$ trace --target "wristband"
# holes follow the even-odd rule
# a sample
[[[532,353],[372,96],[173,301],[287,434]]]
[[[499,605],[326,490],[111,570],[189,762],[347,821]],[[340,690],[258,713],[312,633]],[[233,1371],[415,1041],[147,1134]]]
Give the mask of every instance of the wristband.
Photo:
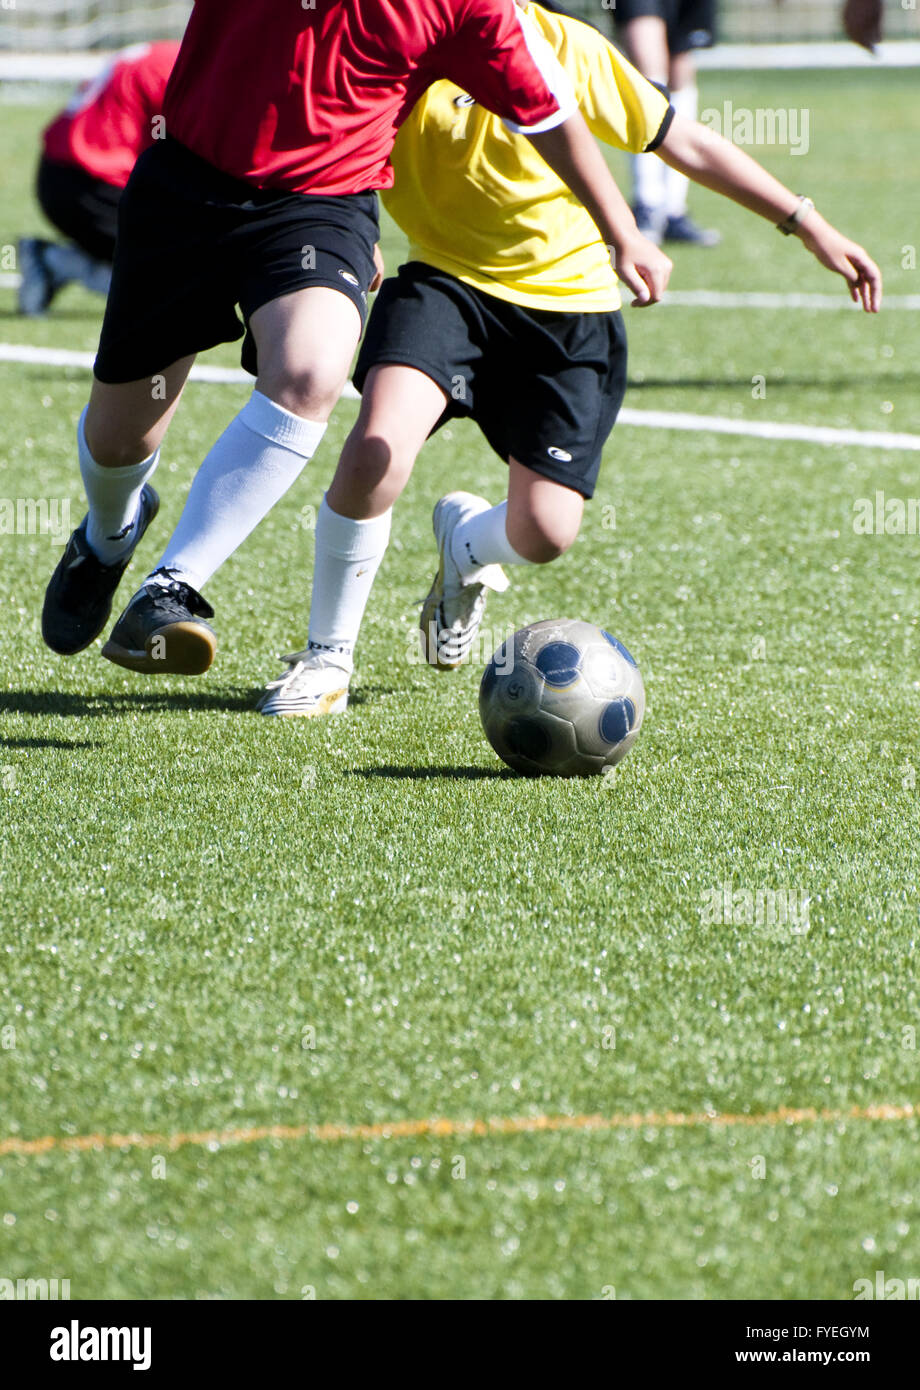
[[[812,199],[803,195],[799,195],[799,201],[796,207],[783,222],[777,224],[777,230],[785,236],[792,235],[797,229],[808,212],[814,209],[815,205]]]

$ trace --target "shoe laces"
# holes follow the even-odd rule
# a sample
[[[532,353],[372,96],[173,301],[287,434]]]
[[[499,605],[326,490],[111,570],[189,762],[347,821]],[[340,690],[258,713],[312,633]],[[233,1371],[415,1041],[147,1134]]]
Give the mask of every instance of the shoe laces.
[[[213,617],[213,610],[203,596],[189,584],[173,577],[173,572],[167,569],[159,569],[150,577],[162,576],[168,579],[167,583],[158,582],[147,586],[148,592],[152,592],[154,598],[165,595],[177,602],[197,616]]]
[[[288,670],[276,679],[267,683],[265,687],[265,691],[275,691],[286,692],[297,683],[302,675],[309,671],[334,667],[347,674],[344,667],[339,667],[337,662],[330,658],[335,654],[312,648],[308,648],[301,651],[279,656],[279,660],[288,663]]]

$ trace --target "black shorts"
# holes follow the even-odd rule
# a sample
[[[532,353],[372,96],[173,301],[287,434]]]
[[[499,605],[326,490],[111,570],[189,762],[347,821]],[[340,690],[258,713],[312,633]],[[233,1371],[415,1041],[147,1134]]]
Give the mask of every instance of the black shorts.
[[[617,0],[615,18],[617,25],[621,26],[639,17],[656,16],[665,21],[670,54],[675,55],[698,49],[712,47],[716,40],[716,0]]]
[[[111,264],[114,256],[119,205],[123,190],[96,178],[77,166],[56,163],[43,157],[39,165],[36,183],[36,196],[42,211],[55,228],[93,258]]]
[[[506,462],[510,456],[540,474],[589,497],[593,495],[605,443],[614,424],[625,394],[627,351],[621,312],[573,313],[529,309],[481,292],[451,275],[419,262],[411,262],[383,284],[372,311],[353,379],[360,391],[371,368],[386,363],[408,365],[420,370],[442,387],[449,399],[436,430],[453,418],[467,416],[476,421],[492,448]]]
[[[107,383],[131,382],[158,373],[178,359],[245,336],[241,365],[256,375],[257,353],[248,325],[251,315],[264,304],[301,288],[327,285],[348,295],[365,321],[369,286],[374,276],[373,252],[379,229],[376,193],[324,196],[264,190],[221,172],[173,139],[158,140],[139,157],[120,203],[116,255],[95,368],[96,377]]]

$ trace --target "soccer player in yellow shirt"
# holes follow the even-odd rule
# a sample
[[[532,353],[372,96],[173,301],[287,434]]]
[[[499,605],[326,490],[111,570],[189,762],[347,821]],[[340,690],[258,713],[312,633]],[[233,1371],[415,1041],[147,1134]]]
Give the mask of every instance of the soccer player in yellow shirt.
[[[383,200],[410,240],[409,261],[380,289],[354,376],[363,394],[361,409],[318,515],[308,646],[288,657],[285,674],[268,685],[258,706],[266,715],[315,716],[345,710],[354,649],[370,589],[388,543],[391,513],[428,435],[455,416],[471,416],[509,468],[508,499],[496,506],[462,491],[440,498],[433,515],[440,564],[420,620],[422,649],[427,662],[443,669],[460,665],[474,645],[488,590],[508,588],[503,565],[543,564],[560,556],[574,541],[625,391],[626,346],[617,278],[592,220],[530,146],[450,82],[431,86],[402,128],[394,148],[395,185]],[[881,273],[865,251],[830,227],[807,198],[795,196],[730,141],[674,113],[667,100],[594,28],[542,4],[524,5],[572,79],[586,123],[599,140],[631,152],[654,150],[673,167],[799,237],[822,264],[844,277],[854,300],[870,313],[881,305]]]

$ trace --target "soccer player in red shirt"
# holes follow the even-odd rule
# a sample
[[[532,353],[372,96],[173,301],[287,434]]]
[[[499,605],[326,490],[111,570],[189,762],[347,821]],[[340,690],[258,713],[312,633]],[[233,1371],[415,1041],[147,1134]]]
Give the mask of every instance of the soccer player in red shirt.
[[[208,669],[217,645],[200,589],[290,487],[318,446],[345,382],[376,276],[377,190],[392,183],[388,159],[398,126],[431,81],[446,75],[531,140],[591,213],[605,242],[612,247],[619,276],[643,304],[661,298],[671,266],[667,258],[641,235],[579,113],[569,82],[552,52],[511,0],[317,0],[308,7],[246,0],[197,0],[164,101],[166,136],[141,155],[122,200],[117,251],[90,401],[78,430],[80,466],[90,505],[47,589],[42,619],[44,641],[62,655],[82,650],[103,630],[118,581],[159,504],[149,480],[196,352],[244,336],[243,361],[256,376],[255,392],[209,453],[193,482],[182,517],[159,562],[113,628],[102,654],[130,670],[196,674]]]
[[[107,293],[115,247],[119,201],[138,155],[153,141],[162,112],[166,86],[180,46],[176,41],[137,44],[120,52],[96,77],[80,85],[67,107],[43,131],[43,150],[37,173],[36,194],[47,219],[69,240],[66,246],[36,238],[22,238],[19,243],[19,312],[32,317],[43,314],[58,291],[75,280],[94,291]]]

